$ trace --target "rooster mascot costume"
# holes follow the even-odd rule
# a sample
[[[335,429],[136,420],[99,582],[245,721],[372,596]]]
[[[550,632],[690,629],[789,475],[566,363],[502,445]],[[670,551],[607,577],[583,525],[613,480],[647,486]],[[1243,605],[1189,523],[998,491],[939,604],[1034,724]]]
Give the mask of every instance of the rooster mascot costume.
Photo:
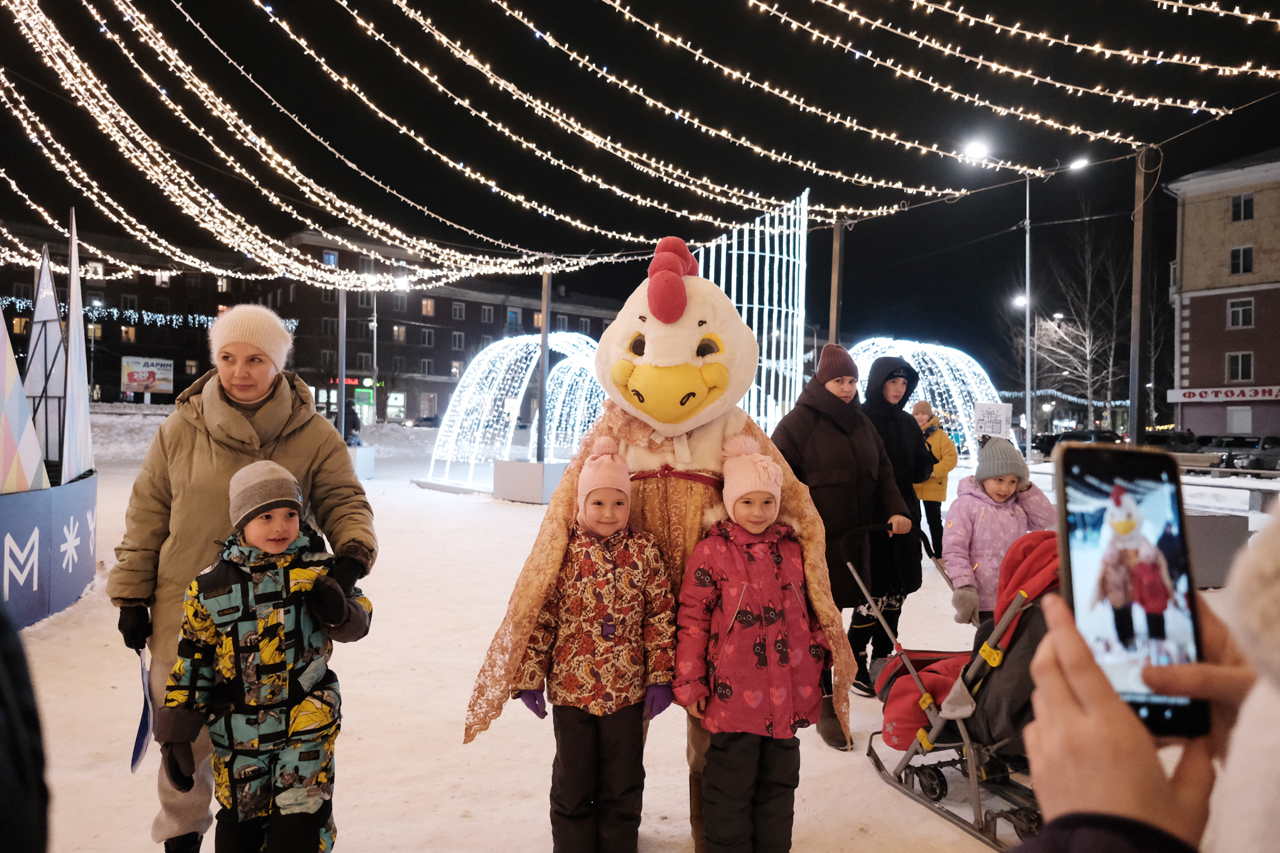
[[[737,404],[753,384],[759,356],[758,343],[726,294],[710,281],[697,276],[697,263],[682,240],[671,236],[659,241],[645,281],[635,290],[601,338],[596,357],[596,374],[608,397],[601,416],[589,431],[553,494],[533,548],[516,583],[503,622],[491,644],[469,704],[463,741],[469,742],[499,716],[544,601],[554,585],[577,512],[576,496],[579,473],[597,437],[613,437],[632,474],[631,526],[656,536],[664,554],[672,590],[679,590],[688,556],[712,523],[726,516],[721,502],[723,443],[731,436],[746,433],[785,471],[779,520],[793,527],[804,550],[804,569],[810,595],[834,654],[836,713],[848,737],[848,695],[855,667],[840,613],[832,599],[826,563],[824,529],[806,486],[798,481],[770,439]],[[695,840],[701,849],[701,773],[709,737],[696,718],[688,717],[691,819]]]

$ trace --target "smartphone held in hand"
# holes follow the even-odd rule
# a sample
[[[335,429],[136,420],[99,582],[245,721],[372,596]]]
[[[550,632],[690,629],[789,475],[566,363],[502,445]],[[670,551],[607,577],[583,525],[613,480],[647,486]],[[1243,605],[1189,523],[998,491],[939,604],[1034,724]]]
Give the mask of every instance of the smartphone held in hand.
[[[1201,643],[1194,583],[1188,558],[1180,483],[1176,460],[1163,452],[1065,443],[1054,449],[1062,593],[1074,612],[1077,626],[1112,685],[1155,736],[1193,737],[1208,733],[1208,703],[1187,698],[1153,694],[1142,679],[1143,667],[1199,662]]]

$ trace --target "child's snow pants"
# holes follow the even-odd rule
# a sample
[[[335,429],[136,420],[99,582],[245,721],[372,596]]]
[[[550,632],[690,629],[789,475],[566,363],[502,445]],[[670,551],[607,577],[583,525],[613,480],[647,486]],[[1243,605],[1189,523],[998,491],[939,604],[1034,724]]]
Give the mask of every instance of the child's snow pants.
[[[799,782],[800,754],[798,737],[782,739],[746,733],[711,733],[703,776],[703,786],[706,833],[706,853],[786,853],[791,847],[795,792]]]
[[[643,703],[636,703],[608,715],[596,716],[584,710],[568,706],[553,706],[552,713],[557,749],[553,767],[551,794],[551,821],[554,853],[636,853],[645,775],[643,765]]]

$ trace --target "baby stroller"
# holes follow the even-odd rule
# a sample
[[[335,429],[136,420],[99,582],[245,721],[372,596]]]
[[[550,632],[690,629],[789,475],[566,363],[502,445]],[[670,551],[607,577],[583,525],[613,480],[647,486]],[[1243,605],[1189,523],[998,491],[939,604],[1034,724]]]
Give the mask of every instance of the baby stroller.
[[[866,753],[885,781],[999,851],[1011,846],[997,836],[1000,819],[1009,823],[1020,841],[1034,836],[1041,828],[1041,817],[1033,790],[1013,777],[1025,764],[1020,731],[1030,719],[1030,660],[1045,630],[1043,617],[1032,602],[1058,586],[1056,535],[1051,531],[1034,532],[1017,540],[1002,562],[995,619],[980,626],[973,652],[905,651],[883,618],[869,592],[868,569],[858,570],[850,557],[857,554],[857,535],[868,531],[888,529],[886,524],[847,533],[840,544],[847,564],[894,645],[894,654],[876,676],[876,694],[885,704],[882,731],[873,733]],[[973,820],[968,820],[942,803],[949,791],[945,769],[956,768],[964,778]],[[877,734],[887,746],[904,753],[893,769],[887,768],[873,746]],[[1002,808],[984,809],[983,791],[1005,802]]]

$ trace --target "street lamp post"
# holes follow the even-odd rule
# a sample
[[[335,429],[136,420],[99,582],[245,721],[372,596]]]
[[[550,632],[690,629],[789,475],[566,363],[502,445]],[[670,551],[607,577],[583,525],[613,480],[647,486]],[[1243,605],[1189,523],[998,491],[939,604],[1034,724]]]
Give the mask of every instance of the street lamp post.
[[[1025,382],[1026,408],[1025,456],[1029,465],[1031,461],[1031,438],[1033,415],[1033,387],[1031,341],[1031,245],[1030,176],[1028,175],[1025,186],[1025,217],[1024,221],[1025,241],[1025,305],[1026,309],[1024,319],[1025,341],[1025,364],[1026,378]]]

